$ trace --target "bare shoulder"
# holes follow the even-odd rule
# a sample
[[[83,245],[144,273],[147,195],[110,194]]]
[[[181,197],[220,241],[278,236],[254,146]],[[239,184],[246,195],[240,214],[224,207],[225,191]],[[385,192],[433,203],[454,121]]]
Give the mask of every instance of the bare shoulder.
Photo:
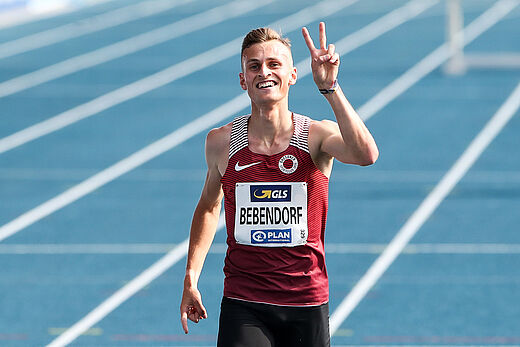
[[[230,135],[231,135],[232,123],[229,123],[225,125],[211,130],[207,133],[206,142],[206,158],[209,168],[217,166],[221,174],[223,174],[227,165],[229,151]]]
[[[311,123],[310,128],[310,132],[314,133],[318,136],[326,134],[329,135],[333,133],[339,132],[339,127],[337,123],[333,121],[325,119],[326,120],[313,120]]]
[[[339,133],[339,127],[336,122],[328,120],[312,120],[309,129],[309,150],[314,163],[318,169],[328,177],[330,176],[333,162],[333,157],[329,154],[323,151],[322,145],[325,139],[328,137]]]
[[[213,152],[217,152],[219,153],[224,150],[228,150],[230,139],[232,124],[233,123],[229,123],[225,125],[214,129],[209,131],[206,140],[206,144],[207,150]]]
[[[322,154],[322,144],[325,139],[330,136],[340,134],[339,126],[336,122],[329,120],[312,120],[309,130],[309,143],[310,149],[315,155]]]

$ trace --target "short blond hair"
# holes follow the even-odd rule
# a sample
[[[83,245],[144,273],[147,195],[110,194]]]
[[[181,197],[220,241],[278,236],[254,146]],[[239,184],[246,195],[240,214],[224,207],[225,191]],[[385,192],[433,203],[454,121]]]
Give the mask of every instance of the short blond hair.
[[[266,27],[263,27],[251,30],[244,38],[242,43],[241,56],[242,58],[244,50],[250,47],[255,44],[260,43],[267,42],[272,40],[276,40],[280,42],[286,46],[290,51],[291,47],[291,44],[289,39],[285,37],[282,37],[282,35],[274,29]]]

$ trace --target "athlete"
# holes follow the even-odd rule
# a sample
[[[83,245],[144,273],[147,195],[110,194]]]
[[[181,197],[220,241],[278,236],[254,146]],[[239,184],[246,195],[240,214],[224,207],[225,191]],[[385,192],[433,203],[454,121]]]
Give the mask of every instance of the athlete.
[[[308,30],[302,27],[302,33],[311,55],[311,65],[314,81],[331,106],[337,121],[316,121],[290,111],[288,107],[288,89],[297,82],[297,71],[293,64],[289,40],[269,28],[259,28],[248,33],[243,40],[241,58],[242,71],[239,75],[240,86],[247,92],[251,100],[251,114],[237,117],[233,122],[210,131],[206,140],[207,174],[201,197],[193,216],[183,293],[180,310],[183,329],[188,334],[188,319],[196,323],[208,317],[197,284],[204,261],[214,237],[224,197],[228,247],[224,268],[225,277],[217,346],[222,347],[253,346],[330,346],[328,301],[329,295],[324,250],[324,236],[328,199],[328,182],[334,158],[343,163],[368,166],[377,160],[378,150],[373,138],[343,93],[337,81],[340,59],[333,44],[326,45],[325,23],[319,23],[319,48],[315,47]]]

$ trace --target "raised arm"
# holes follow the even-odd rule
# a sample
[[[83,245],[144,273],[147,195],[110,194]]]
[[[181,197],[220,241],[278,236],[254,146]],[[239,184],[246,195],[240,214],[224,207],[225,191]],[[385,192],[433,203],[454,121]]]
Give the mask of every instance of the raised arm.
[[[311,127],[310,138],[309,138],[311,149],[315,149],[314,157],[324,160],[329,160],[333,157],[344,163],[363,165],[373,164],[377,160],[379,153],[375,141],[363,122],[343,93],[337,81],[340,62],[340,58],[333,44],[327,44],[325,25],[322,21],[319,26],[319,36],[320,48],[315,47],[307,28],[301,30],[311,56],[311,66],[314,80],[319,90],[335,90],[324,95],[331,106],[336,118],[337,122],[327,121],[314,122]]]
[[[196,323],[201,319],[207,318],[207,312],[202,303],[201,295],[197,286],[199,277],[206,257],[214,237],[216,230],[219,218],[223,193],[220,181],[221,175],[219,169],[219,161],[225,153],[223,153],[224,145],[222,139],[223,128],[211,130],[208,135],[206,143],[206,159],[208,167],[206,179],[201,196],[194,213],[190,233],[190,238],[183,294],[180,307],[182,328],[188,334],[188,319]]]

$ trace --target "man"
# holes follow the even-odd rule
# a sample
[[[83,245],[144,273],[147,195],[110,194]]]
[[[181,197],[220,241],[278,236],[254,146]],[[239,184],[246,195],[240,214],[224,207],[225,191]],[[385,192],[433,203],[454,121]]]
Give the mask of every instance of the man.
[[[323,243],[328,202],[328,182],[334,158],[345,164],[370,165],[378,158],[378,149],[369,131],[347,100],[337,82],[337,77],[340,60],[334,46],[326,44],[325,23],[319,23],[320,47],[316,49],[306,27],[301,30],[311,55],[313,78],[319,90],[330,104],[337,121],[314,121],[307,117],[292,113],[288,108],[288,94],[290,86],[296,84],[297,72],[293,64],[289,41],[270,28],[256,29],[247,34],[242,44],[240,83],[251,99],[251,114],[236,118],[233,122],[209,132],[206,143],[207,176],[200,200],[195,210],[191,230],[184,289],[180,310],[183,329],[188,334],[187,319],[197,322],[208,317],[196,285],[216,230],[223,196],[225,203],[228,248],[224,265],[225,280],[219,327],[218,346],[224,347],[245,346],[330,346],[328,320],[328,280],[325,264]]]

